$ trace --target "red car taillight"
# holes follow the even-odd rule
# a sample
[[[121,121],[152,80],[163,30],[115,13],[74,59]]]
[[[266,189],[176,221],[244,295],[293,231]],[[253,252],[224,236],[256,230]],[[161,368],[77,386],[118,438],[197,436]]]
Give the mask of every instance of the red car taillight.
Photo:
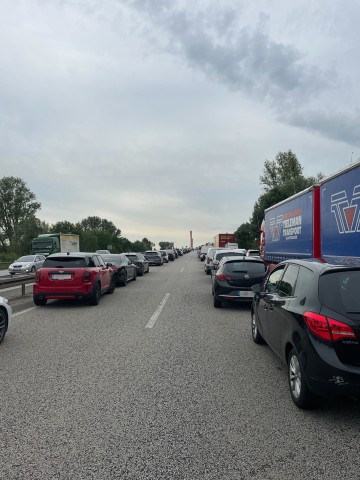
[[[308,327],[314,334],[320,338],[330,341],[336,341],[344,339],[356,339],[357,337],[355,333],[352,328],[348,325],[333,319],[316,313],[310,312],[304,312],[304,319]]]
[[[39,282],[40,280],[40,271],[38,271],[40,270],[36,271],[34,279],[35,282]]]
[[[217,274],[216,275],[217,280],[222,281],[227,281],[232,279],[232,277],[224,274],[219,273]]]
[[[84,271],[83,276],[83,281],[86,282],[90,282],[91,280],[91,272],[89,271]]]

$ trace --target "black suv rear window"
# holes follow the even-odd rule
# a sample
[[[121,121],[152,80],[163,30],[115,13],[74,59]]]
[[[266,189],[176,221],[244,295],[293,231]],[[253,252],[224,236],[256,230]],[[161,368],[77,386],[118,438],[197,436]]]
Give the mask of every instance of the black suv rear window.
[[[86,265],[86,259],[83,257],[79,257],[68,256],[64,257],[60,257],[46,258],[46,259],[43,265],[44,268],[84,268],[88,265]]]
[[[320,276],[319,281],[319,301],[325,306],[335,311],[345,315],[360,314],[360,270],[333,272]]]
[[[265,273],[266,269],[265,264],[261,262],[238,261],[231,261],[225,263],[224,267],[226,271],[231,272],[261,274]]]

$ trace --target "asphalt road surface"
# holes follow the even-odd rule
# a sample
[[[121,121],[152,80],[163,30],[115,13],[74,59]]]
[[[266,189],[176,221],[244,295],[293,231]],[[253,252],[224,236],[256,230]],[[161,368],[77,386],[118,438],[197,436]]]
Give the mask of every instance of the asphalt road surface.
[[[49,301],[45,307],[34,307],[30,294],[21,298],[8,292],[14,312],[13,324],[0,348],[0,479],[135,479],[215,479],[359,479],[360,404],[350,399],[328,400],[316,411],[301,411],[293,405],[288,390],[285,368],[268,347],[255,345],[251,340],[249,306],[228,306],[220,310],[213,307],[210,278],[203,273],[203,265],[193,253],[161,267],[150,267],[150,273],[102,298],[98,307],[67,301]]]

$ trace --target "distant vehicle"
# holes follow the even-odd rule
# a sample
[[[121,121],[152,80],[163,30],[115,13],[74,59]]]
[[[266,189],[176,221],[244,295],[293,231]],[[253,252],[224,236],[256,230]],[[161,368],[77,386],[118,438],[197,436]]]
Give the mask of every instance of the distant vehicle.
[[[105,264],[102,256],[95,253],[71,252],[67,254],[60,253],[49,255],[46,259],[42,267],[35,274],[33,289],[33,300],[35,304],[39,306],[46,305],[48,299],[72,299],[87,300],[90,304],[94,305],[98,304],[103,293],[113,293],[115,288],[115,283],[113,277],[113,270]]]
[[[132,280],[136,281],[137,277],[137,268],[135,264],[130,260],[126,254],[122,253],[123,254],[103,254],[101,255],[106,264],[110,265],[114,273],[113,274],[115,281],[116,286],[126,286],[128,281]]]
[[[201,246],[199,251],[198,254],[198,258],[201,260],[199,261],[204,261],[207,253],[209,249],[213,247],[213,245],[205,245]]]
[[[216,247],[224,247],[229,243],[235,243],[237,246],[236,241],[236,237],[234,233],[219,233],[214,237],[213,246]]]
[[[249,257],[226,256],[221,259],[217,273],[212,277],[213,281],[212,290],[214,301],[214,307],[218,308],[222,307],[224,301],[237,302],[252,302],[254,294],[251,288],[253,285],[261,283],[266,275],[267,271],[265,263],[260,259]]]
[[[96,250],[95,253],[102,254],[110,254],[112,253],[108,250]]]
[[[32,254],[41,254],[46,256],[55,253],[78,252],[80,251],[79,235],[68,233],[70,234],[56,233],[50,233],[46,234],[42,234],[32,240],[31,244]]]
[[[0,297],[0,344],[2,343],[5,337],[7,331],[11,323],[12,319],[12,309],[8,303],[7,299],[1,296]]]
[[[206,255],[204,264],[204,268],[205,272],[207,275],[211,274],[214,269],[214,258],[217,253],[218,252],[222,251],[227,252],[236,252],[236,255],[240,254],[245,255],[247,250],[243,249],[234,249],[226,247],[210,247]]]
[[[236,249],[232,250],[222,249],[220,250],[216,250],[214,256],[213,255],[212,265],[213,263],[212,273],[215,274],[217,269],[218,269],[221,259],[226,256],[230,256],[235,257],[235,256],[240,257],[245,257],[246,253],[246,249]]]
[[[10,265],[8,269],[10,275],[30,273],[33,273],[40,268],[43,264],[46,258],[44,255],[26,255],[28,256],[23,256],[18,259]]]
[[[163,258],[163,262],[168,263],[169,261],[168,255],[166,250],[161,250],[159,251]]]
[[[144,274],[149,272],[149,261],[145,258],[143,254],[138,252],[127,252],[129,253],[125,253],[125,254],[137,268],[137,275],[139,276],[143,276]]]
[[[150,265],[154,265],[163,266],[163,258],[160,252],[156,251],[149,250],[144,253],[145,258],[148,260]]]
[[[226,243],[225,247],[231,249],[238,249],[239,247],[237,243],[233,242],[230,242]]]
[[[267,343],[287,366],[287,374],[290,394],[293,401],[300,409],[316,406],[320,396],[350,395],[360,397],[360,297],[359,293],[360,277],[360,267],[336,266],[316,261],[296,260],[288,260],[279,264],[268,276],[264,282],[253,287],[255,295],[251,310],[251,324],[252,336],[255,343]],[[276,360],[273,366],[274,371],[278,368]],[[262,368],[256,362],[256,369]],[[268,358],[266,368],[270,367]]]
[[[175,254],[173,249],[166,249],[166,251],[168,258],[169,261],[174,261],[175,259]]]
[[[250,249],[246,251],[246,256],[260,256],[260,250],[252,249]]]

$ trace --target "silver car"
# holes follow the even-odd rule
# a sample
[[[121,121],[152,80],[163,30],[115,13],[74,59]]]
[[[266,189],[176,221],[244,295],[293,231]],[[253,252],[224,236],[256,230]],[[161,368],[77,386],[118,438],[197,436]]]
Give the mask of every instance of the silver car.
[[[44,255],[29,255],[21,257],[9,266],[9,272],[11,276],[17,273],[23,274],[28,273],[33,273],[40,268],[43,264],[46,258]]]
[[[8,300],[3,297],[0,296],[0,344],[1,344],[10,325],[12,317],[12,310],[10,306],[9,304],[8,306]]]

